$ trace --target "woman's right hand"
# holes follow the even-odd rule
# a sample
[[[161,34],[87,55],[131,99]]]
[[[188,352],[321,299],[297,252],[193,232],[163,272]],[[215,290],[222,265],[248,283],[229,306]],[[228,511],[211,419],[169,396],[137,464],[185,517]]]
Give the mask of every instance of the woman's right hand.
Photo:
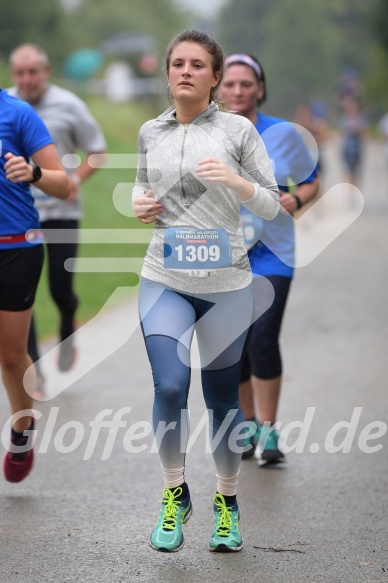
[[[154,191],[150,190],[142,196],[136,198],[133,203],[134,212],[138,219],[144,224],[148,224],[154,222],[156,219],[158,214],[162,212],[163,208],[157,199],[153,198],[153,192]]]

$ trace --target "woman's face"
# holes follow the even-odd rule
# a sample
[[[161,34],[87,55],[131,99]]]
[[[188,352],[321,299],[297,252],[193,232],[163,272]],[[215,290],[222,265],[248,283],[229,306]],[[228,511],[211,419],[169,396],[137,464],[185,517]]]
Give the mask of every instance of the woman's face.
[[[233,64],[226,68],[220,88],[220,95],[221,99],[229,110],[237,111],[243,115],[248,116],[257,110],[257,101],[262,99],[264,94],[263,82],[258,82],[254,72],[250,66],[238,63]]]
[[[204,105],[208,106],[211,89],[217,85],[220,77],[220,73],[213,73],[211,56],[203,46],[191,41],[185,41],[176,46],[171,53],[170,59],[169,70],[167,74],[167,80],[170,86],[170,92],[176,102],[200,103],[204,102]]]

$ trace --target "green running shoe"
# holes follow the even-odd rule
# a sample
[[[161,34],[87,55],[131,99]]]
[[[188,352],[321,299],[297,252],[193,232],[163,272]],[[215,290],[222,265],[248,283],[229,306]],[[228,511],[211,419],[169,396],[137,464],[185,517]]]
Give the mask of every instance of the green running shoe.
[[[278,444],[279,442],[279,435],[276,430],[276,429],[267,424],[265,424],[260,426],[259,431],[258,450],[260,451],[259,462],[258,460],[259,465],[268,465],[281,463],[286,461],[284,454],[279,448]]]
[[[255,428],[250,426],[253,424],[256,426],[256,431],[251,436],[245,437],[243,446],[242,459],[247,459],[253,456],[255,452],[259,438],[260,434],[260,428],[258,420],[256,418],[247,420],[247,428],[251,431]]]
[[[150,540],[150,544],[153,549],[163,552],[177,552],[184,546],[184,539],[182,531],[182,525],[188,521],[192,513],[192,506],[189,493],[185,499],[178,499],[182,492],[182,488],[178,487],[173,490],[168,489],[164,489],[160,513],[158,520],[151,534]]]
[[[209,543],[209,550],[213,552],[233,552],[240,551],[243,547],[243,541],[240,533],[239,524],[240,513],[237,504],[233,505],[227,505],[223,495],[217,493],[214,498],[214,528],[212,536]]]

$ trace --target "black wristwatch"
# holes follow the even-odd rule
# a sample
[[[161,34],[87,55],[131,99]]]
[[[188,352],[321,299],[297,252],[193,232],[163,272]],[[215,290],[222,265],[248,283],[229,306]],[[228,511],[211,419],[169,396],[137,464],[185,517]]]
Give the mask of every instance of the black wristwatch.
[[[303,204],[300,198],[297,194],[294,193],[293,195],[296,201],[297,206],[297,210],[299,210],[303,205]]]
[[[32,179],[29,184],[34,183],[41,179],[42,175],[42,172],[40,167],[38,166],[33,166]]]

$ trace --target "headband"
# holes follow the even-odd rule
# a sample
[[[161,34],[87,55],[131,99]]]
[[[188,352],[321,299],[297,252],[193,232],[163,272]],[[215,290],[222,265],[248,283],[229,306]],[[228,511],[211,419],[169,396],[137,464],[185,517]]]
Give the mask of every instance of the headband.
[[[263,76],[262,71],[258,63],[247,54],[234,54],[227,57],[224,62],[225,66],[231,66],[229,65],[240,63],[245,64],[252,68],[255,72],[261,81]]]

